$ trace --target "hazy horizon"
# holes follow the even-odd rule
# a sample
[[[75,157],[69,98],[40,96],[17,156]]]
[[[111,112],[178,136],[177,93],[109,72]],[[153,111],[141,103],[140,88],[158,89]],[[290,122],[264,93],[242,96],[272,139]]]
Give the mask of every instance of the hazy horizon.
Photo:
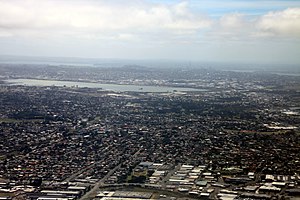
[[[151,68],[204,68],[208,69],[231,70],[254,71],[287,72],[287,73],[291,72],[300,73],[300,69],[298,64],[270,63],[264,63],[230,62],[203,61],[181,60],[153,59],[131,59],[109,58],[91,58],[69,57],[54,57],[32,56],[22,56],[4,55],[0,55],[0,64],[13,64],[38,65],[61,66],[102,67],[106,68],[115,67],[120,67],[133,66]]]

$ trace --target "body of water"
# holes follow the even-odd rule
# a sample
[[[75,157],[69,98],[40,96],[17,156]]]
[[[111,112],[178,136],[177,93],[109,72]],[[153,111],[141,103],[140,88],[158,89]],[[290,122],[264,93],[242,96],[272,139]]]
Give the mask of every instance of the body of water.
[[[121,92],[129,91],[134,92],[172,92],[176,91],[180,92],[195,91],[207,91],[205,90],[197,89],[193,88],[175,87],[153,86],[128,85],[122,84],[104,84],[87,82],[65,81],[48,80],[32,79],[7,79],[9,80],[5,80],[5,82],[11,85],[17,85],[38,86],[56,86],[75,87],[84,88],[82,87],[91,88],[97,88],[105,90]]]

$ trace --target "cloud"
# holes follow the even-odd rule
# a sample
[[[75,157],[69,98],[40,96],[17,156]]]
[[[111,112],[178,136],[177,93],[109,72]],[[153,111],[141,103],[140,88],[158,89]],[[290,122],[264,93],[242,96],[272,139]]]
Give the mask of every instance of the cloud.
[[[293,36],[300,37],[300,8],[289,8],[282,11],[272,12],[271,12],[263,16],[258,20],[257,24],[257,28],[264,33],[268,34],[277,35]]]
[[[255,31],[254,26],[253,20],[249,20],[248,16],[242,13],[238,13],[236,12],[234,13],[224,14],[223,16],[218,19],[216,19],[214,24],[212,27],[205,35],[209,40],[217,41],[221,42],[221,41],[225,42],[230,41],[235,41],[239,40],[242,41],[253,37]]]
[[[134,0],[124,3],[123,1],[115,0],[108,1],[102,0],[12,0],[0,0],[0,37],[15,37],[50,38],[63,37],[87,40],[135,41],[148,43],[153,41],[158,43],[165,42],[191,43],[204,42],[214,39],[221,40],[242,40],[282,36],[287,38],[291,37],[295,38],[300,37],[300,8],[289,8],[284,10],[258,15],[249,16],[248,14],[240,12],[226,13],[219,17],[208,17],[214,13],[202,13],[199,11],[191,8],[192,4],[189,0],[175,3],[152,3],[142,0]],[[243,2],[240,6],[246,6]],[[217,1],[213,1],[215,5]]]
[[[232,13],[230,14],[225,15],[220,18],[220,23],[221,27],[225,28],[226,29],[238,29],[245,24],[244,18],[243,20],[244,15],[240,13]]]
[[[300,38],[300,8],[289,8],[284,10],[275,12],[269,12],[265,14],[258,16],[250,16],[243,13],[233,13],[225,14],[217,20],[216,19],[212,29],[207,33],[207,37],[211,39],[224,40],[235,40],[246,41],[266,39],[284,39],[282,38],[293,39]]]
[[[10,1],[0,1],[0,28],[8,30],[15,34],[22,33],[26,31],[34,31],[38,32],[45,31],[55,31],[69,33],[90,33],[101,34],[119,30],[125,34],[130,34],[126,32],[143,32],[156,30],[169,32],[181,30],[194,31],[210,26],[211,20],[198,14],[191,13],[188,9],[188,3],[182,2],[172,5],[156,4],[152,4],[139,1],[135,3],[123,4],[118,4],[114,2],[102,1],[90,1],[92,0],[82,1],[78,0],[72,1],[55,1],[47,0],[43,1],[35,0],[14,0]]]

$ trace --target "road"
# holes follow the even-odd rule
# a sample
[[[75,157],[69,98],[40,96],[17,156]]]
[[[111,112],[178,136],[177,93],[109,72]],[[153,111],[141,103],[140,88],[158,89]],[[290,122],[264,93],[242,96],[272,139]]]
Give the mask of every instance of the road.
[[[97,182],[96,183],[93,188],[80,198],[80,200],[88,200],[96,196],[100,186],[103,185],[104,185],[104,183],[114,172],[120,168],[123,163],[121,163],[107,173],[104,177]],[[141,149],[139,149],[134,155],[133,154],[131,159],[132,159],[136,158],[140,152]]]
[[[161,182],[162,188],[165,189],[166,189],[166,184],[169,179],[174,173],[176,171],[180,169],[181,165],[182,164],[178,164],[178,165],[174,167],[174,169],[169,171],[167,175],[165,176]]]
[[[73,174],[69,177],[64,180],[64,182],[69,182],[77,178],[79,175],[95,166],[95,163],[94,163],[92,164],[91,164],[88,166],[84,168]]]
[[[111,176],[117,169],[119,169],[122,164],[123,163],[121,163],[111,170],[101,179],[95,184],[93,188],[80,198],[80,200],[87,200],[92,198],[90,197],[95,197],[99,188],[103,183],[104,185],[105,180]]]

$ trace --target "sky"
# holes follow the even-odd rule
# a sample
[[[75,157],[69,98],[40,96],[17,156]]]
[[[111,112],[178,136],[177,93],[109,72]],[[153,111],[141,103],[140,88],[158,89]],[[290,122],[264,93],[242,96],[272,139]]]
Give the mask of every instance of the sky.
[[[106,58],[131,59],[159,59],[197,61],[291,64],[300,65],[300,0],[193,0],[187,1],[165,0],[28,0],[0,0],[0,55],[42,56],[57,57]]]

